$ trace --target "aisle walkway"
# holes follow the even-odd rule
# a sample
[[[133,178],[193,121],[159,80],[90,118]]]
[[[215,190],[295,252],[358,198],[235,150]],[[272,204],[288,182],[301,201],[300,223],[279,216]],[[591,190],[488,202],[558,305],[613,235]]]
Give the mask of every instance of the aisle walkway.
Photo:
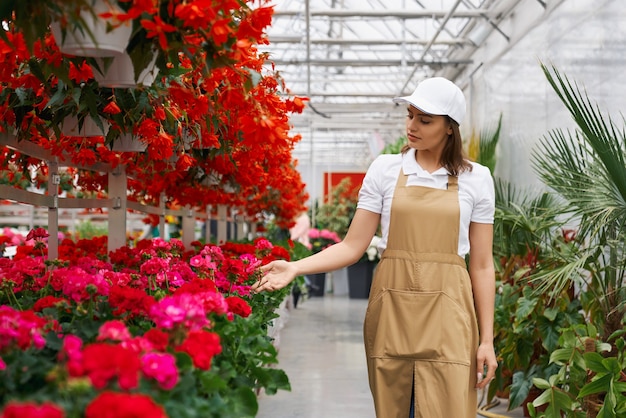
[[[259,395],[259,412],[256,418],[375,418],[374,410],[368,385],[364,351],[362,340],[362,324],[367,304],[366,300],[350,299],[346,296],[327,296],[308,299],[290,311],[286,326],[280,331],[279,352],[279,367],[286,372],[290,380],[292,388],[291,392],[281,391],[271,396],[263,394]],[[476,415],[480,417],[522,417],[521,410],[507,413],[505,405],[501,404],[498,408],[490,409],[488,415]]]

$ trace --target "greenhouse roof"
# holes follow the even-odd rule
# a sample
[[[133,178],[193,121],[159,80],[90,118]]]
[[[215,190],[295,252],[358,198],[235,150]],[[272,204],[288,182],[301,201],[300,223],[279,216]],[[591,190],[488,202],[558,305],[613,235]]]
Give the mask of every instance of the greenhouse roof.
[[[270,53],[271,62],[282,76],[290,93],[311,98],[306,112],[292,117],[293,132],[304,136],[294,151],[294,158],[314,164],[318,162],[364,169],[385,144],[392,143],[404,134],[404,112],[392,103],[392,97],[410,94],[420,80],[430,76],[442,75],[462,85],[462,79],[482,65],[472,57],[489,36],[500,36],[505,45],[514,42],[532,27],[533,21],[563,0],[276,0],[272,26],[267,30],[270,44],[259,49]],[[525,24],[510,25],[519,15]]]

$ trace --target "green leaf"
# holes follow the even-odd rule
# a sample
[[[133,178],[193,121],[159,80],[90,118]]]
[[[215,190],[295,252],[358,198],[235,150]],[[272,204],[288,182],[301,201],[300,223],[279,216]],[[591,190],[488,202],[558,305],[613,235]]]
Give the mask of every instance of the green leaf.
[[[550,362],[556,363],[560,365],[568,362],[573,356],[575,349],[573,348],[559,348],[552,352],[550,356]]]
[[[584,359],[587,366],[591,371],[598,373],[605,373],[610,370],[607,369],[604,363],[604,359],[599,353],[593,352],[588,352],[583,355]]]
[[[276,394],[278,390],[284,390],[291,391],[291,386],[287,374],[283,370],[277,369],[266,369],[267,373],[268,380],[265,384],[265,390],[267,394],[271,395]]]
[[[546,380],[541,378],[533,378],[532,381],[533,385],[540,389],[546,390],[545,389],[551,388],[551,384]]]
[[[556,318],[560,311],[560,307],[547,307],[543,313],[543,316],[547,318],[550,322],[554,322]]]
[[[199,380],[206,394],[219,391],[227,388],[227,382],[214,372],[210,371],[205,371],[200,374]]]
[[[599,393],[607,393],[611,390],[612,376],[607,374],[608,375],[604,375],[582,387],[578,395],[578,398],[581,399],[592,394]]]
[[[523,297],[518,300],[517,307],[515,314],[516,320],[519,321],[523,320],[530,316],[530,315],[534,310],[537,304],[539,299],[536,297],[527,298]]]
[[[558,345],[560,327],[556,323],[544,320],[546,319],[541,317],[538,323],[538,329],[539,329],[542,342],[542,346],[549,352],[555,350]]]
[[[256,416],[258,411],[258,403],[256,394],[249,388],[244,387],[240,387],[231,394],[232,408],[232,417],[239,417],[243,418]]]
[[[174,354],[176,359],[176,364],[180,372],[181,371],[188,371],[193,369],[193,361],[191,357],[186,353],[184,352],[178,351]]]
[[[509,405],[509,409],[514,409],[520,406],[528,396],[529,393],[532,386],[532,377],[533,377],[535,368],[533,367],[527,372],[519,371],[514,373],[510,387]]]

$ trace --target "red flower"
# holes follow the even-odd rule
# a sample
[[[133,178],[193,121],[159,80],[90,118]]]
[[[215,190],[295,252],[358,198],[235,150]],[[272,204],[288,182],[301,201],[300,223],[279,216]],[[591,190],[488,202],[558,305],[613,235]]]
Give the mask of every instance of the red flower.
[[[235,296],[226,297],[226,301],[229,307],[229,311],[242,317],[248,317],[252,311],[252,309],[247,302],[239,297]]]
[[[221,353],[222,349],[219,336],[216,333],[200,330],[198,331],[191,331],[184,342],[176,348],[176,351],[186,352],[192,359],[194,366],[203,370],[210,370],[211,362],[213,356]]]
[[[26,238],[26,241],[33,240],[41,240],[41,239],[49,237],[49,235],[47,231],[43,228],[35,228],[29,232]]]
[[[45,308],[56,307],[59,303],[69,304],[65,298],[56,297],[51,295],[47,295],[37,300],[33,306],[33,311],[38,312],[42,312]]]
[[[118,381],[120,389],[129,390],[138,387],[139,373],[141,366],[141,362],[138,354],[131,350],[118,345],[102,343],[95,343],[86,347],[83,351],[83,366],[84,374],[88,375],[93,385],[97,389],[103,389],[113,377],[118,377]]]
[[[154,298],[146,293],[143,289],[137,289],[115,285],[111,287],[109,294],[109,303],[112,308],[115,315],[120,316],[127,314],[129,318],[134,318],[138,316],[146,316],[152,307],[156,302]]]
[[[147,33],[146,37],[149,38],[158,37],[160,46],[164,50],[168,49],[167,39],[164,33],[173,32],[177,29],[173,26],[164,22],[159,16],[155,16],[153,21],[145,19],[141,20],[140,24],[146,29]]]
[[[121,110],[117,104],[113,101],[111,101],[104,107],[103,112],[106,113],[113,114],[117,114],[121,113]]]
[[[141,417],[160,418],[168,418],[162,406],[158,405],[148,395],[138,394],[128,394],[106,391],[97,396],[87,407],[85,411],[85,418],[137,418]]]
[[[90,65],[85,61],[83,61],[79,69],[73,62],[70,62],[69,76],[71,80],[77,84],[87,81],[94,78],[92,69]]]
[[[212,7],[212,0],[196,1],[189,4],[180,4],[176,6],[175,13],[176,17],[184,21],[184,25],[196,29],[206,28],[217,16],[217,12]]]
[[[48,402],[38,405],[29,402],[23,403],[19,403],[11,400],[6,406],[0,418],[64,418],[66,413],[58,406],[50,402]]]
[[[169,343],[169,334],[163,331],[159,330],[155,328],[152,328],[145,333],[144,333],[143,337],[149,341],[152,345],[155,350],[160,351],[165,351]]]

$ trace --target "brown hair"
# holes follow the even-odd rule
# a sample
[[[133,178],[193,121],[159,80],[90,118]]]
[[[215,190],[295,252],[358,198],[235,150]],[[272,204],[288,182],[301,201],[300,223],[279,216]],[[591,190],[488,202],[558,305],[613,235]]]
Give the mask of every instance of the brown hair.
[[[449,137],[444,147],[442,154],[440,164],[447,170],[450,175],[457,176],[463,172],[468,171],[472,171],[472,166],[465,156],[462,140],[459,128],[459,124],[448,116],[446,116],[447,120],[451,125],[453,132]],[[410,148],[408,144],[405,144],[401,150],[401,154],[405,154]]]

